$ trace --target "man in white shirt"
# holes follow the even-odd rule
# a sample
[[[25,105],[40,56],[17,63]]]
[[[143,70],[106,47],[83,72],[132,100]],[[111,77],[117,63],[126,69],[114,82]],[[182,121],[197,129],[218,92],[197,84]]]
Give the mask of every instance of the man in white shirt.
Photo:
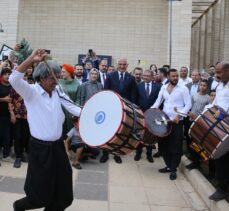
[[[180,78],[178,83],[181,85],[185,86],[187,84],[191,82],[192,82],[192,80],[188,75],[188,68],[186,67],[181,67],[180,72]]]
[[[163,101],[164,103],[163,110],[167,115],[170,119],[172,123],[172,130],[169,136],[166,137],[158,142],[160,150],[166,165],[166,167],[158,170],[161,173],[165,173],[170,172],[170,179],[173,180],[177,179],[176,171],[181,159],[182,154],[183,132],[183,125],[182,121],[183,117],[176,112],[175,111],[175,106],[177,110],[182,114],[187,114],[191,107],[191,98],[188,91],[187,87],[183,86],[178,83],[178,71],[175,69],[170,69],[168,72],[169,83],[163,86],[160,91],[157,99],[152,108],[159,108]]]
[[[167,73],[168,75],[167,70],[167,69],[163,67],[158,69],[159,71],[160,80],[163,86],[164,85],[167,83],[168,83]]]
[[[50,210],[63,211],[66,207],[70,206],[73,200],[72,175],[72,170],[61,138],[62,134],[62,128],[65,117],[62,108],[63,105],[70,113],[79,117],[81,109],[73,104],[66,95],[56,88],[57,83],[57,79],[60,74],[61,70],[59,66],[56,62],[50,60],[43,62],[47,54],[44,50],[36,50],[21,64],[14,70],[9,79],[12,86],[23,98],[27,109],[28,119],[31,135],[29,160],[27,173],[24,190],[25,188],[26,197],[23,198],[14,202],[14,211],[21,211],[45,207],[45,210]],[[22,79],[26,70],[36,63],[38,63],[33,74],[33,77],[36,82],[35,84],[29,84]]]
[[[218,159],[215,160],[216,179],[218,180],[218,186],[215,192],[210,196],[209,197],[210,200],[218,201],[226,198],[229,194],[228,190],[229,180],[229,165],[228,167],[229,161],[229,152],[227,152],[227,153]],[[215,73],[216,77],[221,79],[222,84],[222,88],[221,85],[217,90],[215,99],[212,104],[218,106],[223,109],[226,114],[223,115],[228,115],[229,113],[229,62],[221,62],[216,65]]]
[[[197,93],[200,79],[200,74],[197,70],[193,70],[195,71],[192,71],[191,76],[192,82],[191,82],[187,84],[186,85],[186,86],[189,90],[191,96],[192,96]]]

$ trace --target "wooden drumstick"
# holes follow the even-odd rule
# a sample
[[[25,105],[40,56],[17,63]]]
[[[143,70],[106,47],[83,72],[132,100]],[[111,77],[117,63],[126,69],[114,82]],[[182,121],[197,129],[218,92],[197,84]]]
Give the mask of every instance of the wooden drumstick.
[[[175,108],[174,106],[174,110],[177,114],[181,114],[179,115],[187,117],[189,115],[178,111],[176,106]]]

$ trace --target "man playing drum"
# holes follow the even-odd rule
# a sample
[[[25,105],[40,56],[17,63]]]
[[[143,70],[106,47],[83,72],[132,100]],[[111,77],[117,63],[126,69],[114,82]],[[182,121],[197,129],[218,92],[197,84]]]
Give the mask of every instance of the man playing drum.
[[[215,192],[210,196],[209,195],[209,199],[216,201],[218,201],[224,199],[228,196],[229,174],[229,165],[228,167],[229,161],[229,152],[227,152],[227,153],[218,159],[215,160],[216,176],[217,181],[218,179],[218,186]],[[221,62],[216,65],[215,75],[221,78],[221,83],[217,90],[215,100],[213,101],[213,105],[219,106],[221,108],[228,114],[229,114],[229,62]]]
[[[60,67],[56,62],[49,60],[45,60],[47,53],[43,50],[36,50],[12,73],[9,80],[14,89],[21,95],[24,100],[27,109],[29,126],[31,134],[29,160],[27,173],[24,190],[25,188],[26,197],[23,198],[14,202],[14,211],[21,211],[35,209],[45,207],[45,211],[63,211],[66,207],[70,206],[73,200],[72,171],[64,146],[64,144],[61,138],[64,119],[64,114],[61,106],[63,106],[71,113],[76,116],[79,116],[81,109],[73,104],[65,94],[56,88],[57,83],[57,79],[61,71]],[[35,84],[29,84],[22,79],[26,70],[31,67],[34,63],[37,63],[33,76],[36,82]]]
[[[172,123],[172,130],[169,136],[165,137],[164,139],[159,141],[158,143],[160,147],[162,155],[166,165],[166,167],[158,170],[161,173],[165,173],[170,172],[170,179],[173,180],[177,179],[176,171],[181,159],[182,154],[183,132],[183,125],[182,120],[183,120],[182,116],[177,113],[174,108],[176,107],[179,112],[183,114],[187,114],[191,107],[191,98],[189,94],[188,88],[182,85],[178,84],[178,71],[175,69],[170,69],[168,72],[169,83],[163,86],[160,91],[157,100],[151,108],[159,108],[163,101],[164,102],[163,111],[167,114],[170,119]]]

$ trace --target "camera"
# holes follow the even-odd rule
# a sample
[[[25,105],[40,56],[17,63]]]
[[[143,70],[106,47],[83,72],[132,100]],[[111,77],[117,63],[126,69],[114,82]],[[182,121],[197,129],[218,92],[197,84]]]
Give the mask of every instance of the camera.
[[[45,49],[44,49],[47,54],[50,54],[51,52],[51,50]]]
[[[88,52],[91,57],[93,50],[91,49],[89,49]]]
[[[8,60],[8,56],[7,55],[3,55],[2,57],[2,61],[4,61]]]

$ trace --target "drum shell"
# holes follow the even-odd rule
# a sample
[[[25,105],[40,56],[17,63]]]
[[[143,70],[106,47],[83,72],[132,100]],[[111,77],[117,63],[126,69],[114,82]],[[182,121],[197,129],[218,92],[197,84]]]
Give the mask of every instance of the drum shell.
[[[224,155],[229,149],[229,116],[226,116],[223,120],[219,121],[214,115],[218,110],[215,106],[203,112],[196,118],[190,128],[189,133],[190,136],[196,144],[200,145],[212,159],[217,159]]]
[[[120,98],[121,102],[122,100],[123,108],[123,118],[122,122],[123,122],[117,132],[111,140],[107,143],[99,147],[115,154],[120,154],[124,155],[129,153],[133,151],[139,144],[141,142],[133,137],[132,136],[132,130],[131,126],[133,125],[134,121],[133,117],[132,117],[127,114],[128,112],[133,114],[133,110],[129,107],[127,101],[121,97]],[[137,123],[137,129],[138,127],[142,136],[143,136],[145,125],[145,123],[144,116],[141,110],[136,106],[135,106],[134,111],[138,114],[139,118],[138,116],[136,123]],[[128,142],[132,147],[132,149],[124,147],[123,146],[122,151],[124,153],[113,152],[114,148],[109,145],[111,144],[115,144],[121,146],[123,143],[123,141],[119,135],[123,135],[126,136],[126,139]]]

